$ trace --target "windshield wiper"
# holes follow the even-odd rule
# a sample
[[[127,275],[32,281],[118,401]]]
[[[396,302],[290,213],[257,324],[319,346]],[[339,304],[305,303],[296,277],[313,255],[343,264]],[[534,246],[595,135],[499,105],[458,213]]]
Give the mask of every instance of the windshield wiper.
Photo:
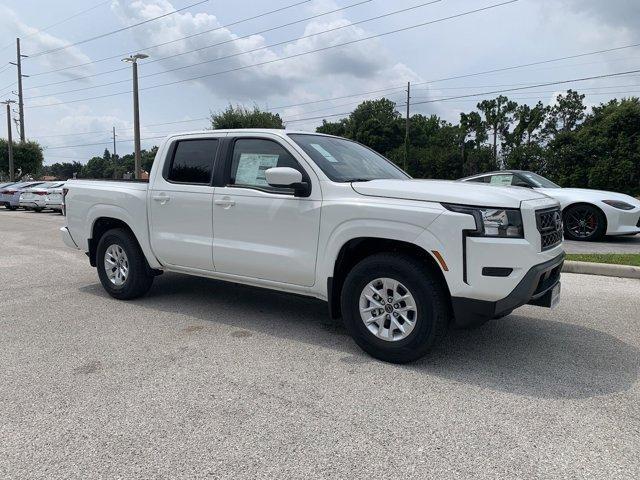
[[[373,179],[361,178],[353,178],[355,179],[349,179],[344,181],[347,182],[352,182],[350,183],[357,182],[367,182],[372,180]]]

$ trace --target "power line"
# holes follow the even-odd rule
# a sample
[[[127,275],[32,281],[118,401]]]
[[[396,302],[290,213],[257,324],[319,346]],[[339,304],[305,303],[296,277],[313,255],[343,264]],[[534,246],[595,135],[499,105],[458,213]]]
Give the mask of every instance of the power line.
[[[242,66],[227,70],[197,76],[150,86],[139,89],[141,90],[148,90],[202,79],[255,67],[262,66],[294,58],[298,58],[306,55],[366,41],[372,39],[386,36],[453,19],[492,9],[514,3],[520,0],[510,0],[480,8],[410,26],[401,28],[378,34],[368,36],[334,45],[331,45],[308,51],[254,64]],[[61,105],[86,101],[95,99],[104,98],[131,93],[129,89],[128,91],[118,92],[83,99],[79,99],[40,105],[31,105],[31,108],[38,108]]]
[[[527,86],[484,92],[434,99],[418,102],[413,102],[412,105],[419,105],[442,102],[453,100],[484,96],[525,90],[547,86],[555,85],[559,85],[571,83],[626,75],[640,72],[640,69],[626,72],[620,72],[567,80],[563,80],[552,82],[548,82]],[[353,112],[342,112],[337,114],[292,119],[294,120],[283,120],[287,123],[290,123],[328,118],[348,115]],[[401,107],[406,105],[396,105],[396,107]]]
[[[150,60],[144,63],[149,64],[206,49],[225,44],[232,43],[249,38],[253,36],[265,33],[296,24],[305,22],[309,20],[349,9],[373,1],[371,0],[363,0],[356,3],[319,14],[314,15],[306,18],[249,34],[184,52]],[[168,73],[174,71],[193,66],[211,62],[261,50],[292,41],[298,40],[335,30],[331,29],[323,32],[278,43],[273,45],[269,45],[236,54],[186,66],[145,75],[140,77],[145,77]],[[95,77],[127,70],[129,69],[124,67],[105,71],[104,71],[81,77],[63,80],[34,86],[29,89],[33,89],[80,81]],[[128,82],[128,80],[120,80],[94,86],[86,87],[56,93],[54,94],[69,93]],[[334,29],[346,28],[355,24],[350,24]],[[49,95],[31,96],[32,99]],[[443,0],[434,0],[428,3],[435,3]],[[219,27],[210,31],[221,29],[226,27]],[[165,42],[163,45],[171,42]],[[138,49],[142,51],[146,49]]]
[[[627,84],[623,85],[598,86],[594,87],[583,87],[579,90],[582,92],[593,90],[612,89],[619,88],[623,88],[640,87],[640,84]],[[546,90],[542,91],[527,92],[533,94],[542,93],[540,94],[549,93],[554,93],[558,90]],[[461,87],[467,89],[476,88],[481,88],[483,87],[488,88],[500,86],[509,86],[507,85],[493,85],[495,86],[487,85],[489,86]],[[426,99],[431,97],[412,97],[415,99]],[[535,84],[526,84],[534,87],[535,87]],[[612,93],[626,93],[624,92],[609,92]],[[524,85],[523,83],[519,85]]]
[[[70,16],[63,19],[55,23],[43,28],[34,31],[20,38],[26,39],[31,37],[35,35],[49,30],[55,27],[72,19],[82,15],[111,2],[113,0],[108,0],[100,3]],[[14,44],[12,42],[0,48],[0,51],[4,50]]]
[[[245,18],[211,29],[200,32],[176,39],[153,45],[142,47],[138,50],[144,51],[187,39],[207,33],[220,30],[266,16],[274,13],[278,13],[297,6],[310,2],[312,0],[303,0],[277,9],[268,11],[254,16]],[[119,59],[129,54],[131,52],[124,52],[119,54],[70,66],[60,68],[43,72],[39,72],[31,74],[32,77],[54,73],[105,61],[115,59]]]
[[[467,74],[460,75],[431,80],[427,82],[422,82],[419,84],[432,83],[436,83],[440,82],[466,78],[483,75],[494,73],[498,73],[511,70],[561,61],[581,57],[609,52],[624,49],[640,47],[640,43],[589,52],[539,61],[505,67]]]
[[[79,136],[93,134],[110,134],[111,132],[112,131],[108,131],[104,130],[105,131],[95,131],[75,133],[61,134],[54,134],[40,135],[36,134],[31,136],[34,138],[39,138],[37,139],[44,138],[62,137],[75,136]]]
[[[112,140],[111,138],[103,142],[80,144],[55,146],[43,147],[47,150],[57,149],[76,148],[91,146],[100,146],[106,144],[111,144]],[[165,135],[159,136],[151,137],[141,138],[141,140],[151,140],[163,138],[167,137]],[[120,143],[133,142],[134,138],[130,139],[117,140],[116,143]]]
[[[607,78],[622,76],[640,72],[640,69],[623,72],[618,72],[610,74],[605,74],[574,79],[551,82],[540,83],[535,85],[517,87],[506,89],[489,91],[485,92],[470,94],[449,97],[440,99],[430,100],[426,100],[419,102],[414,102],[414,105],[418,105],[432,103],[449,100],[491,95],[525,90],[542,87],[556,85],[561,85],[571,83]]]
[[[29,57],[34,58],[63,50],[75,46],[87,43],[93,41],[140,26],[165,17],[178,13],[201,4],[208,2],[208,0],[201,0],[201,1],[161,15],[124,27],[97,35],[86,39],[68,44],[63,46],[48,50],[30,54]]]

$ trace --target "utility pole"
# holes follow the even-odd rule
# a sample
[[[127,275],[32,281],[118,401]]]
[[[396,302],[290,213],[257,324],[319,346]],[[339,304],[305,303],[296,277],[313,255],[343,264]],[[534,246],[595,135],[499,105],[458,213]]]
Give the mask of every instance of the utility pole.
[[[11,104],[16,102],[13,100],[7,100],[3,102],[6,106],[7,124],[7,133],[8,137],[7,139],[8,151],[9,173],[9,179],[12,183],[15,180],[14,175],[14,170],[13,147],[12,131],[11,118]]]
[[[28,75],[23,75],[21,63],[22,59],[27,57],[27,55],[22,55],[20,47],[20,38],[16,38],[16,62],[8,62],[17,66],[18,88],[18,105],[19,111],[20,133],[20,142],[23,143],[25,142],[25,130],[24,115],[23,94],[23,90],[22,81],[23,77],[28,77]]]
[[[138,79],[137,61],[143,59],[148,58],[147,54],[139,53],[123,59],[121,60],[132,64],[133,80],[133,100],[134,122],[134,139],[135,173],[135,178],[140,179],[141,174],[140,131],[139,108]]]
[[[405,144],[405,153],[404,170],[407,171],[408,162],[409,149],[409,145],[410,113],[410,98],[411,100],[410,91],[410,82],[408,82],[407,87],[406,115],[406,121]]]
[[[113,157],[114,159],[117,157],[116,148],[116,133],[115,126],[113,126]]]

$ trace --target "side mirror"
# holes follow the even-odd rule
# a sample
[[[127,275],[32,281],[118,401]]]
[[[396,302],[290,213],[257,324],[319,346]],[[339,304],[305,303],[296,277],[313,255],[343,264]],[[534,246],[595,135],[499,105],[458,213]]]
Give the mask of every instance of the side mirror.
[[[265,177],[267,182],[270,186],[284,188],[293,188],[295,196],[301,197],[308,196],[310,192],[310,187],[309,183],[303,181],[303,177],[301,172],[291,167],[273,167],[265,171]]]
[[[532,186],[527,183],[523,181],[520,181],[515,183],[512,185],[514,186],[529,188],[532,188]]]

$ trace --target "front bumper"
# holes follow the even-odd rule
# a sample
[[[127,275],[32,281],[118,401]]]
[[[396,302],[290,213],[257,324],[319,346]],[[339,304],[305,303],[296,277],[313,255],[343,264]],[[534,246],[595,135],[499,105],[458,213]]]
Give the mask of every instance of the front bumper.
[[[507,314],[514,309],[526,304],[542,306],[547,306],[553,289],[560,281],[560,274],[566,254],[562,253],[556,257],[550,260],[532,267],[508,296],[498,301],[489,301],[460,297],[452,297],[452,304],[454,315],[454,325],[461,327],[483,323],[488,320]]]
[[[630,211],[624,211],[607,206],[603,209],[605,212],[607,220],[607,226],[606,235],[616,236],[617,235],[632,235],[640,233],[640,207]]]

